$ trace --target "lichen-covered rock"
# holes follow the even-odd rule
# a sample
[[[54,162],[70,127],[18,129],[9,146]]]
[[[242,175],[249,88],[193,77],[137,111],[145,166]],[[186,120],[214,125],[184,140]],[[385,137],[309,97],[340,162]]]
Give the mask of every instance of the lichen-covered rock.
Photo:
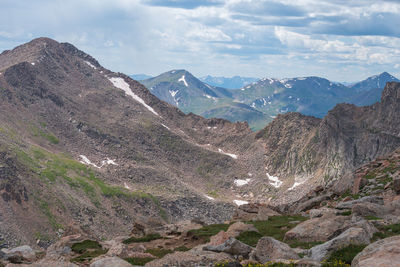
[[[125,261],[120,258],[116,257],[109,257],[105,258],[102,258],[97,260],[95,259],[90,265],[90,267],[129,267],[133,266],[129,263]]]
[[[203,250],[207,251],[220,252],[224,252],[233,255],[240,255],[244,257],[249,258],[248,257],[252,250],[252,247],[251,247],[232,237],[229,238],[229,239],[222,244],[221,244],[217,246],[212,246],[210,245],[203,247]]]
[[[256,248],[251,255],[250,259],[263,263],[273,260],[277,259],[281,259],[292,260],[300,258],[294,251],[290,246],[271,237],[262,237],[258,242]]]
[[[236,222],[230,226],[226,232],[229,237],[237,237],[241,233],[247,231],[253,231],[258,232],[258,230],[251,224],[246,224],[242,222]]]
[[[342,248],[347,246],[350,244],[360,245],[364,245],[369,244],[370,240],[370,236],[369,236],[368,232],[361,228],[352,228],[354,227],[348,229],[344,232],[335,238],[324,243],[325,244],[318,245],[314,247],[309,250],[309,257],[316,261],[321,261],[327,259],[335,251]]]
[[[345,230],[350,227],[351,222],[349,216],[337,216],[330,214],[321,217],[315,218],[302,222],[292,229],[288,231],[285,235],[284,240],[296,240],[302,242],[325,242],[337,236]]]
[[[233,256],[226,253],[218,253],[210,251],[206,251],[202,250],[202,245],[201,247],[195,248],[189,251],[185,252],[177,252],[167,255],[160,259],[149,262],[144,266],[149,267],[172,266],[198,267],[201,266],[209,267],[213,267],[216,263],[223,262],[229,262],[234,261]]]
[[[392,237],[386,238],[375,242],[369,245],[354,258],[352,262],[352,267],[369,267],[373,266],[376,267],[400,267],[400,236],[394,236]]]

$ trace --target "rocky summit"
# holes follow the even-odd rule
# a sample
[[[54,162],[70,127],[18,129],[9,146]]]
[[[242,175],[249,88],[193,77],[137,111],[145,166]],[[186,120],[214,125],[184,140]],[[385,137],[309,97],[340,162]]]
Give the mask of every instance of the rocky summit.
[[[392,266],[399,266],[396,254],[400,232],[399,196],[400,192],[400,83],[388,82],[383,90],[380,102],[368,106],[358,107],[352,104],[337,104],[323,119],[292,112],[279,115],[262,130],[253,133],[246,122],[233,123],[225,119],[205,118],[191,113],[185,114],[176,107],[187,102],[174,102],[179,92],[169,93],[170,101],[164,102],[151,93],[164,91],[151,90],[126,75],[103,68],[97,60],[72,45],[45,38],[40,38],[0,54],[0,242],[0,266],[247,266]],[[167,86],[177,82],[183,89],[190,88],[192,98],[214,99],[232,92],[216,87],[208,87],[184,71],[175,71],[173,80],[160,82]]]

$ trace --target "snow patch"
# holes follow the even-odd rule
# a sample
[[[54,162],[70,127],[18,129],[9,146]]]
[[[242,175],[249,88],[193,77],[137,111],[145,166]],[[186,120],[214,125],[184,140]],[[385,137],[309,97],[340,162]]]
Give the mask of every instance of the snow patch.
[[[287,190],[289,191],[293,190],[295,188],[300,185],[304,183],[306,181],[301,181],[303,182],[296,182]]]
[[[237,155],[229,153],[224,152],[223,150],[219,148],[218,151],[222,154],[229,156],[234,159],[237,159],[239,157]]]
[[[118,166],[117,162],[116,164],[115,161],[108,158],[106,159],[108,160],[103,160],[102,163],[101,167],[105,165],[113,165]]]
[[[125,181],[124,184],[124,188],[129,189],[127,190],[132,190],[130,186],[129,188],[129,186]]]
[[[84,155],[80,155],[81,160],[80,162],[86,165],[90,165],[95,167],[98,168],[102,168],[93,163]]]
[[[269,183],[271,184],[270,185],[274,186],[275,188],[279,188],[283,183],[278,177],[270,175],[269,173],[266,173],[267,176],[270,181],[273,181]]]
[[[188,84],[185,79],[185,75],[184,75],[177,81],[179,82],[183,82],[184,83],[187,88],[188,86]]]
[[[179,90],[173,91],[174,90],[169,90],[169,92],[173,98],[175,102],[176,105],[179,106],[179,101],[178,103],[179,99],[180,98],[175,98],[176,94],[180,91]]]
[[[215,200],[216,199],[207,195],[204,195],[207,199],[211,200]]]
[[[109,78],[110,82],[111,81],[114,86],[124,91],[125,93],[126,94],[130,96],[135,100],[142,104],[145,107],[151,112],[157,116],[159,116],[159,114],[151,107],[144,102],[144,100],[134,93],[132,91],[130,88],[129,84],[122,78],[118,77]]]
[[[102,161],[101,164],[101,166],[98,166],[90,161],[85,155],[80,155],[79,157],[81,158],[80,162],[83,164],[92,166],[100,169],[101,168],[105,165],[113,165],[118,166],[118,165],[115,161],[108,158],[107,159]]]
[[[31,65],[35,66],[35,62],[32,62]]]
[[[245,185],[249,183],[251,180],[250,178],[246,179],[235,179],[234,182],[236,186],[240,187]]]
[[[251,177],[254,175],[252,173],[248,173],[248,176]]]
[[[240,200],[233,200],[234,203],[238,206],[244,205],[250,203],[248,201]]]
[[[85,63],[91,67],[91,68],[96,69],[97,69],[93,64],[88,61],[85,61]]]

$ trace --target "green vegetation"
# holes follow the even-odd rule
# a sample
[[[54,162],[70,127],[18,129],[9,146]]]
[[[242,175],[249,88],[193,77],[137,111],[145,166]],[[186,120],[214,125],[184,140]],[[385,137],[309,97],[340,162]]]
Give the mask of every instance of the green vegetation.
[[[262,236],[269,236],[281,241],[283,240],[285,233],[294,227],[299,223],[306,220],[307,218],[300,215],[293,215],[289,216],[273,216],[269,217],[267,221],[256,221],[248,222],[246,223],[253,224]],[[290,241],[292,242],[287,243],[292,246],[295,246],[301,243],[295,243],[295,241]],[[305,245],[302,242],[301,245]]]
[[[102,249],[101,245],[96,241],[90,240],[85,240],[81,242],[73,244],[71,248],[73,252],[80,254],[82,254],[76,257],[75,257],[70,260],[72,262],[88,262],[94,258],[106,253],[109,250]]]
[[[149,253],[158,258],[161,258],[168,254],[172,253],[174,251],[167,249],[157,248],[153,248],[151,249],[147,249],[146,252]]]
[[[264,236],[259,233],[254,231],[247,231],[240,233],[236,240],[238,240],[250,246],[251,246],[255,247],[257,244],[260,238]]]
[[[382,218],[374,216],[373,216],[367,215],[369,216],[364,216],[365,219],[370,220],[381,220]]]
[[[41,178],[46,182],[56,182],[59,178],[67,183],[71,188],[80,189],[89,197],[93,204],[99,207],[101,205],[97,195],[99,193],[106,197],[140,198],[146,198],[154,202],[160,208],[160,214],[166,216],[165,211],[163,211],[157,199],[152,195],[141,192],[131,192],[121,187],[108,185],[102,180],[96,177],[94,172],[87,166],[63,154],[54,154],[39,148],[36,147],[32,148],[33,159],[26,153],[21,150],[19,153],[25,162],[29,163],[33,170],[38,173]]]
[[[214,224],[210,225],[206,225],[199,229],[194,229],[189,231],[188,234],[198,239],[203,239],[208,242],[209,241],[211,236],[213,236],[217,234],[221,231],[226,231],[229,227],[231,225],[227,224]]]
[[[383,226],[379,226],[377,227],[379,231],[380,232],[375,233],[373,237],[372,241],[374,241],[397,235],[400,235],[400,222],[399,224],[395,224]]]
[[[350,189],[349,189],[346,191],[340,196],[338,200],[340,201],[349,196],[350,197],[354,199],[359,199],[360,197],[360,195],[358,194],[352,194]]]
[[[337,266],[350,266],[351,262],[355,256],[363,250],[366,246],[367,245],[355,245],[351,244],[338,250],[332,253],[330,257],[324,262],[322,266],[324,267]]]
[[[72,250],[73,251],[77,253],[82,253],[88,250],[89,249],[100,249],[102,248],[99,242],[91,240],[85,240],[81,242],[73,244],[71,248]]]
[[[48,203],[42,200],[41,200],[39,204],[39,207],[41,210],[46,216],[50,224],[54,230],[63,229],[63,225],[57,222],[56,218],[55,217],[50,210],[49,205]]]
[[[339,214],[343,216],[347,216],[351,215],[352,211],[351,213],[351,210],[347,211],[345,211]]]
[[[135,257],[131,258],[125,258],[123,259],[133,265],[142,266],[143,266],[147,263],[155,259],[153,258],[148,258],[150,257],[142,258],[138,258]]]
[[[155,234],[149,234],[145,236],[140,238],[136,238],[132,237],[127,239],[122,242],[125,244],[137,243],[144,242],[149,242],[153,240],[159,239],[163,238],[157,233],[153,233]]]
[[[51,133],[47,132],[36,126],[32,125],[30,128],[30,130],[33,135],[33,136],[40,137],[41,137],[47,140],[51,143],[53,144],[57,144],[59,143],[59,139]],[[41,125],[45,127],[45,124],[41,123]]]
[[[174,251],[179,251],[184,252],[190,250],[190,248],[189,248],[184,245],[181,246],[176,248],[175,247]]]

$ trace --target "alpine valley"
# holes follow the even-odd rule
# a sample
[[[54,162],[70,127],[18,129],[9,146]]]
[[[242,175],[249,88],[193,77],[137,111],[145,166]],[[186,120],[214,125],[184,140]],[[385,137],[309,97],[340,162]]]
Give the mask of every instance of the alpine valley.
[[[0,231],[1,239],[0,266],[149,266],[319,266],[340,261],[355,266],[378,266],[382,263],[399,261],[400,150],[400,82],[387,72],[348,87],[316,76],[280,80],[267,78],[251,83],[239,89],[227,89],[203,82],[184,70],[175,70],[138,82],[124,74],[113,72],[101,66],[97,60],[68,43],[61,43],[48,38],[39,38],[0,54]],[[350,260],[339,253],[351,253]]]

